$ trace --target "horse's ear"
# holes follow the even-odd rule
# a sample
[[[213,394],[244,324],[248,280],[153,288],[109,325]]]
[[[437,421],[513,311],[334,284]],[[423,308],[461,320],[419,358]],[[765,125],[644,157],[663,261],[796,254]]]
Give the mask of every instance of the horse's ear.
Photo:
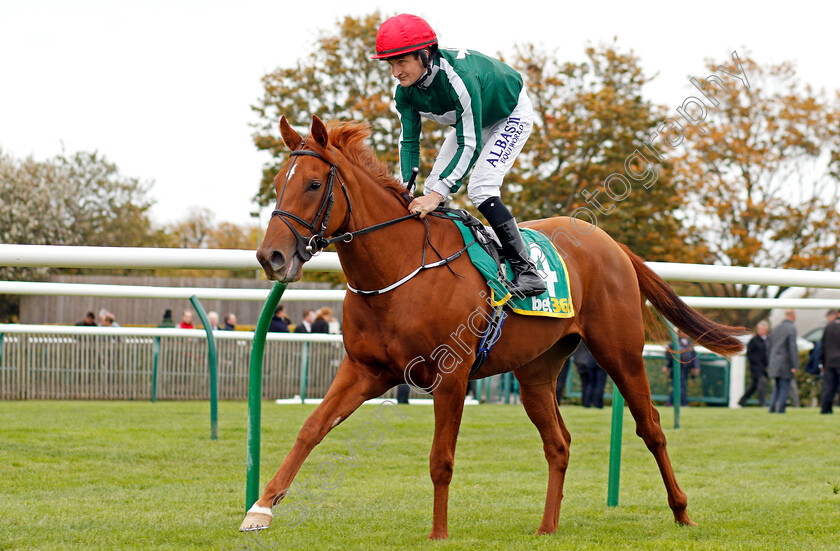
[[[316,141],[321,147],[326,147],[328,143],[328,133],[326,127],[322,121],[317,116],[313,115],[313,119],[310,134]]]
[[[280,130],[283,141],[290,150],[294,151],[299,149],[303,141],[302,137],[291,127],[284,114],[280,121]]]

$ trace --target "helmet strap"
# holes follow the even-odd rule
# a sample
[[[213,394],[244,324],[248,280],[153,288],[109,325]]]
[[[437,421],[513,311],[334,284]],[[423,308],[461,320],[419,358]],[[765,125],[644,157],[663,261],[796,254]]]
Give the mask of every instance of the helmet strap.
[[[432,71],[432,64],[426,50],[422,49],[417,52],[423,65],[425,69],[423,75],[411,86],[419,86],[431,75]]]
[[[426,49],[421,49],[418,53],[422,62],[424,67],[428,71],[430,68],[430,60]]]

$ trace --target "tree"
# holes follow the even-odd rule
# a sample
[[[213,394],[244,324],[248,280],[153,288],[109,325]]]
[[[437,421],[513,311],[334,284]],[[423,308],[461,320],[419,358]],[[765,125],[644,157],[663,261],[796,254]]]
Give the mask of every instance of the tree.
[[[709,116],[699,125],[684,124],[688,145],[680,156],[674,159],[677,180],[689,195],[690,203],[686,213],[699,230],[688,238],[689,245],[705,252],[705,263],[736,266],[836,270],[840,259],[837,236],[840,231],[840,185],[839,108],[799,81],[793,63],[761,64],[747,54],[744,60],[735,55],[723,65],[709,61],[709,67],[722,81],[706,88]],[[747,297],[778,297],[787,287],[699,284],[700,291],[707,296]],[[767,314],[766,310],[739,311],[732,320],[750,327]],[[743,75],[740,79],[730,77],[721,67]],[[696,119],[703,112],[694,110]]]
[[[0,151],[0,229],[0,242],[20,244],[121,246],[139,246],[147,243],[153,234],[147,212],[153,202],[146,197],[148,184],[120,174],[117,167],[98,153],[79,152],[69,156],[62,155],[42,162],[29,158],[17,160]],[[36,280],[46,275],[47,269],[0,267],[0,280]],[[18,297],[10,297],[2,300],[0,317],[11,320],[17,313]]]
[[[312,114],[324,119],[351,119],[368,121],[373,130],[371,143],[380,159],[388,163],[398,174],[398,156],[399,120],[391,105],[396,83],[384,62],[370,60],[370,54],[375,51],[375,36],[382,18],[379,12],[359,17],[348,16],[338,22],[336,30],[332,33],[322,31],[309,56],[292,67],[278,68],[263,77],[263,97],[252,108],[259,116],[254,141],[258,149],[269,152],[272,157],[263,169],[263,177],[254,200],[262,206],[274,203],[273,179],[287,158],[287,150],[279,135],[279,121],[282,114],[304,135],[310,126]],[[424,125],[421,146],[421,175],[428,174],[444,132],[437,124]]]
[[[209,240],[213,230],[214,218],[213,212],[206,208],[193,207],[186,218],[180,221],[174,223],[168,228],[168,232],[176,246],[180,248],[208,248],[210,245]]]
[[[685,198],[673,183],[671,162],[659,161],[643,148],[643,143],[649,130],[665,118],[664,109],[643,98],[642,87],[652,79],[643,73],[639,58],[631,52],[620,52],[614,44],[587,48],[585,63],[560,62],[554,53],[542,51],[531,45],[519,46],[511,63],[525,78],[538,120],[516,166],[506,179],[506,191],[516,215],[524,219],[568,215],[590,222],[596,219],[598,226],[642,256],[652,260],[679,260],[684,258],[683,242],[686,231],[674,215]]]

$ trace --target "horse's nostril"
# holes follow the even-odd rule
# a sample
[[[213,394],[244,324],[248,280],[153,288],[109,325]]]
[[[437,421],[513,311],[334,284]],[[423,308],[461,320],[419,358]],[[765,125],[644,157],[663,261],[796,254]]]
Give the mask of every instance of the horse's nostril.
[[[277,251],[273,251],[270,256],[270,263],[273,269],[278,270],[285,266],[285,260],[284,256],[281,252]]]

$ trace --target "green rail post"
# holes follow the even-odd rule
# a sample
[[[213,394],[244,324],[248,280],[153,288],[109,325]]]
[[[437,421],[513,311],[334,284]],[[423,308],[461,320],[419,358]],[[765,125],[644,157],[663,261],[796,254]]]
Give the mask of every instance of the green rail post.
[[[674,423],[674,429],[680,429],[681,387],[681,373],[682,375],[681,355],[679,352],[680,343],[677,335],[672,328],[670,328],[671,338],[671,348],[673,352],[668,352],[671,356],[672,365],[673,391]]]
[[[478,379],[477,381],[476,379],[475,395],[478,402],[481,403],[481,397],[483,386],[483,379]]]
[[[246,471],[246,511],[259,499],[260,429],[261,418],[262,380],[262,365],[267,331],[276,308],[287,285],[275,282],[263,307],[255,329],[250,358],[247,442]]]
[[[152,403],[155,403],[157,399],[158,366],[160,347],[160,336],[156,336],[154,341],[153,354],[153,372],[152,377],[151,400]]]
[[[511,384],[511,375],[509,372],[502,375],[504,384],[504,404],[510,404]]]
[[[619,500],[620,469],[621,457],[623,421],[624,400],[615,383],[613,383],[612,404],[612,415],[609,468],[608,491],[607,507],[617,507]]]
[[[309,351],[309,342],[304,342],[302,347],[300,385],[300,392],[301,404],[305,404],[306,395],[306,391],[308,384]]]
[[[205,312],[197,296],[194,295],[189,298],[203,325],[207,337],[208,349],[210,389],[210,411],[211,433],[211,439],[214,440],[218,439],[218,408],[217,385],[218,378],[217,365],[217,358],[215,341],[209,321]]]

